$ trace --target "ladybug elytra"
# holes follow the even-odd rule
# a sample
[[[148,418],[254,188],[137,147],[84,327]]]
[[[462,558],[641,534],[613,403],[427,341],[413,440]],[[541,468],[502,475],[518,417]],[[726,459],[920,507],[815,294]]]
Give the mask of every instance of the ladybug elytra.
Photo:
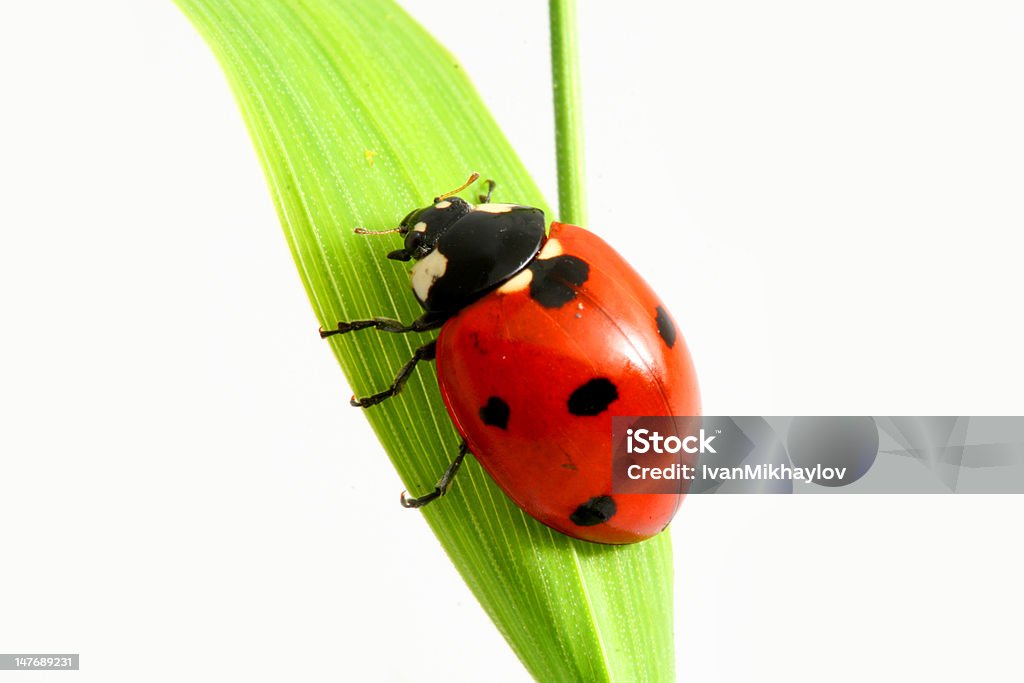
[[[392,333],[425,332],[440,328],[438,338],[418,347],[387,390],[351,402],[356,406],[368,408],[398,393],[420,361],[434,360],[443,400],[463,444],[432,492],[417,498],[401,497],[405,507],[420,507],[446,494],[465,456],[471,452],[498,485],[531,517],[569,536],[599,543],[620,544],[646,540],[668,526],[683,494],[612,493],[612,415],[698,415],[700,407],[696,378],[688,350],[664,304],[630,265],[601,239],[579,227],[552,221],[548,234],[542,210],[523,205],[490,203],[493,181],[475,206],[456,196],[480,177],[475,173],[461,188],[435,198],[430,205],[410,212],[395,229],[377,232],[404,235],[404,246],[387,254],[388,259],[415,262],[410,273],[412,290],[425,312],[409,325],[387,318],[342,322],[333,330],[320,330],[323,337],[370,328]]]

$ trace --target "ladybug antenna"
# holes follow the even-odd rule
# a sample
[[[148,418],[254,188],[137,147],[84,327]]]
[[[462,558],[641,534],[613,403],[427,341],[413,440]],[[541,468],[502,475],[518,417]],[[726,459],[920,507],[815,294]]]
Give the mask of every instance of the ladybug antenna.
[[[465,183],[456,189],[441,195],[434,200],[435,203],[443,200],[457,194],[471,185],[479,179],[480,174],[476,172],[473,172]]]
[[[360,227],[354,229],[355,234],[364,235],[383,235],[397,233],[404,234],[409,230],[404,227],[400,226],[395,228],[384,230],[370,230]]]

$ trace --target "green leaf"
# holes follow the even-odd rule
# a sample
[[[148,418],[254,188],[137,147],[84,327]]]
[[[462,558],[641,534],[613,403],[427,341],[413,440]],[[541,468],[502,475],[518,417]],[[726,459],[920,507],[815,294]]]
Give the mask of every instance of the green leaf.
[[[220,59],[259,153],[284,231],[317,317],[326,329],[338,322],[381,315],[410,321],[421,313],[410,293],[405,270],[382,258],[391,243],[352,234],[354,226],[393,227],[408,211],[462,182],[473,169],[499,182],[494,199],[532,204],[551,211],[455,60],[400,8],[386,0],[176,0]],[[472,459],[458,475],[451,494],[422,512],[460,573],[532,675],[542,681],[674,680],[671,545],[667,534],[632,546],[612,547],[573,541],[534,521],[513,505]],[[411,495],[428,492],[454,456],[459,441],[439,397],[435,374],[420,368],[399,397],[365,412]],[[332,339],[332,346],[356,394],[364,395],[387,385],[426,335],[388,335],[369,331]]]

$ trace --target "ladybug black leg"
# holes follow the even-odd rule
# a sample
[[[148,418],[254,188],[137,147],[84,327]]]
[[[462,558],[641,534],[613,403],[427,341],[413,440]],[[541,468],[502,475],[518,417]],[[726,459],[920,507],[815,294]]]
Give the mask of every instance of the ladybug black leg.
[[[353,398],[350,402],[352,406],[366,408],[377,404],[399,393],[415,368],[418,362],[434,360],[436,356],[436,339],[416,349],[412,357],[400,369],[390,387],[386,390],[361,399]]]
[[[480,204],[486,204],[490,202],[492,194],[494,190],[496,185],[495,181],[489,179],[484,182],[487,186],[487,193],[478,196]]]
[[[464,439],[459,448],[458,455],[444,473],[436,485],[434,491],[419,497],[411,498],[407,497],[407,492],[403,492],[401,498],[401,503],[403,507],[410,508],[419,508],[433,501],[447,493],[455,476],[468,452],[468,444]]]
[[[393,333],[422,332],[437,328],[445,321],[441,320],[430,319],[425,316],[421,316],[410,324],[406,325],[400,321],[388,318],[378,317],[371,319],[346,322],[339,322],[336,329],[329,330],[319,329],[319,335],[323,338],[369,328],[375,328],[381,331]]]

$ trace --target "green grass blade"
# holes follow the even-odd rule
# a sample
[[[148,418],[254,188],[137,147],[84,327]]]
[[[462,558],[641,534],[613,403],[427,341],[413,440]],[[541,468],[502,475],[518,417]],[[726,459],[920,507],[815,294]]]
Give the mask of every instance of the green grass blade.
[[[587,226],[582,110],[576,25],[576,0],[549,0],[549,15],[551,46],[552,77],[555,118],[559,203],[559,221]]]
[[[338,321],[384,315],[408,321],[419,315],[404,269],[382,258],[391,242],[352,235],[355,226],[392,227],[408,211],[462,181],[472,169],[499,181],[494,199],[548,206],[481,102],[456,61],[392,1],[292,0],[176,0],[220,59],[256,145],[284,231],[317,317],[326,328]],[[513,505],[473,460],[460,473],[451,494],[422,513],[473,592],[533,676],[543,681],[674,680],[671,546],[666,533],[645,543],[616,549],[573,541],[537,523]],[[454,454],[459,441],[441,403],[433,372],[416,372],[401,396],[365,413],[413,496],[429,491]],[[363,332],[330,342],[355,393],[363,395],[386,385],[422,339]],[[464,646],[468,634],[452,634]]]

